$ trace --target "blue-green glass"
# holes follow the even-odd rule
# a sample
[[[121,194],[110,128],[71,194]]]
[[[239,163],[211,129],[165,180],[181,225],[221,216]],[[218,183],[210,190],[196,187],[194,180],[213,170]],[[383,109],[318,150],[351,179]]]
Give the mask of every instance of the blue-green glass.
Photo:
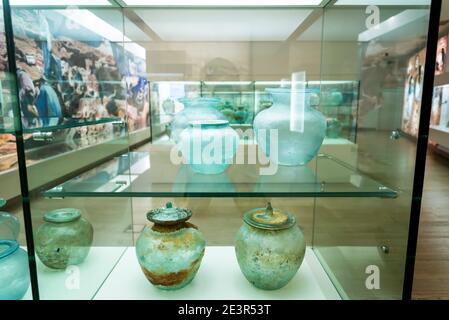
[[[334,118],[330,118],[328,119],[327,120],[327,125],[326,136],[329,138],[339,138],[342,132],[342,128],[341,124],[339,120]]]
[[[267,209],[261,208],[255,209],[246,213],[244,217],[244,223],[237,234],[235,242],[235,250],[238,263],[242,272],[249,282],[258,288],[266,290],[275,290],[284,287],[295,275],[301,265],[304,258],[306,246],[303,234],[299,227],[295,223],[295,218],[290,214],[284,213],[276,209],[272,209],[270,204]]]
[[[64,208],[47,212],[44,217],[44,222],[39,228],[36,235],[36,253],[43,264],[50,268],[57,269],[64,269],[68,266],[81,264],[88,255],[93,241],[93,227],[86,219],[81,216],[80,210],[71,208]]]
[[[149,281],[158,288],[166,290],[174,290],[182,288],[189,284],[194,278],[200,266],[205,249],[205,241],[202,235],[193,224],[186,222],[190,217],[192,213],[189,209],[175,208],[169,202],[165,208],[154,209],[147,214],[147,218],[155,224],[152,227],[146,226],[138,238],[136,245],[136,255],[143,272]]]
[[[214,98],[196,98],[194,99],[184,98],[179,100],[184,104],[184,109],[176,114],[171,125],[171,138],[176,142],[180,142],[180,136],[183,130],[189,127],[189,123],[192,121],[205,120],[225,120],[225,116],[220,112],[217,109],[220,104],[220,99]]]
[[[29,287],[30,283],[28,261],[28,257],[26,251],[19,247],[17,239],[20,227],[20,223],[16,217],[6,212],[0,212],[0,300],[18,300],[23,298]],[[6,203],[0,199],[0,206],[2,206]]]
[[[30,282],[28,263],[28,257],[26,251],[19,247],[17,241],[7,240],[0,240],[0,300],[21,300],[29,288]]]
[[[230,127],[227,120],[208,120],[204,121],[192,121],[189,127],[182,132],[181,137],[180,148],[186,164],[189,164],[192,170],[198,173],[205,174],[221,174],[229,167],[237,150],[239,139],[237,132]]]
[[[254,128],[259,146],[271,161],[281,165],[291,166],[304,165],[314,158],[318,152],[324,139],[326,132],[326,120],[322,113],[311,107],[310,104],[311,92],[306,90],[305,95],[304,117],[303,130],[293,130],[291,126],[291,90],[287,88],[273,88],[266,90],[271,94],[273,101],[273,105],[257,114],[254,121]],[[277,141],[271,138],[270,131],[272,129],[277,131]],[[277,148],[273,148],[275,143]]]

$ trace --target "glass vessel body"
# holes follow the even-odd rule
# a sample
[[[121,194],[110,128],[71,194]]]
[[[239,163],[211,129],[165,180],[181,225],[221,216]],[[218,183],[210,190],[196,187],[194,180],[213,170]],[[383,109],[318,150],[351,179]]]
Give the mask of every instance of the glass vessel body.
[[[12,240],[0,240],[0,300],[18,300],[22,299],[30,286],[30,282],[27,252],[21,248],[19,246],[17,242]]]
[[[183,130],[189,127],[189,123],[192,121],[205,120],[225,120],[225,116],[220,112],[217,109],[220,104],[220,99],[214,98],[198,98],[192,99],[184,98],[179,100],[184,104],[184,109],[176,114],[170,126],[170,132],[172,140],[177,143],[180,139],[180,136]]]
[[[194,278],[200,266],[205,250],[205,241],[201,233],[196,226],[185,221],[191,216],[191,211],[187,209],[172,208],[171,204],[167,204],[167,208],[163,208],[152,210],[147,215],[149,220],[154,222],[154,226],[146,226],[138,238],[136,245],[136,255],[142,270],[148,280],[155,286],[160,289],[167,290],[176,290],[187,286]],[[158,216],[157,220],[152,218]]]
[[[183,157],[186,164],[190,165],[191,169],[195,172],[203,174],[219,174],[224,172],[232,162],[233,158],[237,151],[239,139],[237,132],[230,127],[228,120],[217,120],[213,121],[195,121],[190,123],[190,127],[182,132],[181,137],[180,149]]]
[[[93,227],[81,214],[79,210],[70,208],[53,210],[45,214],[44,218],[44,222],[39,228],[36,235],[36,253],[43,264],[52,269],[64,269],[68,266],[73,265],[79,265],[85,260],[89,253],[93,240]]]
[[[261,209],[255,209],[245,214],[244,223],[241,227],[235,239],[235,250],[238,263],[242,272],[248,281],[256,287],[265,290],[276,290],[286,286],[295,275],[301,265],[305,255],[306,246],[303,233],[299,227],[294,223],[294,218],[290,217],[290,223],[281,227],[255,224],[254,220],[250,221],[245,218],[249,215],[257,214]],[[273,221],[278,220],[277,216]]]
[[[303,119],[303,130],[292,128],[291,99],[291,90],[287,88],[270,88],[266,90],[271,94],[273,101],[273,105],[257,114],[254,121],[254,128],[257,139],[258,145],[270,160],[280,165],[293,166],[304,165],[314,158],[318,152],[324,139],[326,132],[326,120],[322,113],[316,110],[310,106],[310,92],[305,92],[304,115]],[[277,131],[277,138],[271,134]],[[302,117],[299,113],[298,117]],[[302,121],[300,118],[297,120]]]

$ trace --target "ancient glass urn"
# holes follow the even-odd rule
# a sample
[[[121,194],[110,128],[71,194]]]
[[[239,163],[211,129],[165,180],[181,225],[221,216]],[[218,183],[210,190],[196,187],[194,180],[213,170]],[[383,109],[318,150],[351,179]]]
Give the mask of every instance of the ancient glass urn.
[[[202,235],[198,230],[196,226],[186,221],[192,216],[192,211],[188,209],[173,207],[172,203],[167,203],[165,207],[152,210],[148,212],[147,216],[148,220],[154,223],[152,226],[146,226],[138,238],[136,245],[136,255],[143,272],[149,281],[158,288],[168,290],[173,290],[182,288],[189,284],[194,278],[200,266],[205,250],[205,241]]]
[[[44,222],[39,228],[36,235],[36,253],[43,264],[52,269],[64,269],[68,266],[81,264],[85,260],[89,253],[93,240],[93,228],[89,221],[82,217],[80,209],[71,208],[62,208],[45,213],[44,218]]]
[[[269,88],[265,90],[271,94],[273,102],[272,106],[258,113],[254,120],[254,125],[255,134],[257,138],[258,146],[271,161],[279,165],[292,166],[304,165],[314,158],[318,152],[325,137],[326,131],[326,119],[323,114],[311,106],[312,92],[306,90],[303,92],[292,92],[291,88]],[[304,100],[302,109],[292,102],[292,96],[303,96]]]
[[[0,212],[0,300],[18,300],[23,298],[27,291],[30,285],[30,281],[28,261],[28,256],[26,251],[19,246],[17,239],[19,233],[20,225],[18,219],[14,216],[5,212]],[[0,198],[0,208],[2,205],[2,201]]]
[[[303,233],[296,224],[294,216],[291,214],[272,207],[269,202],[266,208],[259,208],[248,211],[243,217],[244,223],[237,234],[235,242],[235,250],[238,263],[242,272],[248,281],[258,288],[266,290],[274,290],[279,289],[287,285],[297,272],[304,258],[306,248]]]

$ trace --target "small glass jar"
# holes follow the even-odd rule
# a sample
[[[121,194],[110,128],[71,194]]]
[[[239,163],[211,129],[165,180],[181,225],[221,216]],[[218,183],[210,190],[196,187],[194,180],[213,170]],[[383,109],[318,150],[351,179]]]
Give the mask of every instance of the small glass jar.
[[[50,268],[57,269],[64,269],[68,266],[81,264],[87,257],[93,241],[93,227],[86,219],[81,216],[81,211],[73,208],[64,208],[47,212],[44,216],[44,222],[39,228],[36,235],[36,253],[43,264]]]

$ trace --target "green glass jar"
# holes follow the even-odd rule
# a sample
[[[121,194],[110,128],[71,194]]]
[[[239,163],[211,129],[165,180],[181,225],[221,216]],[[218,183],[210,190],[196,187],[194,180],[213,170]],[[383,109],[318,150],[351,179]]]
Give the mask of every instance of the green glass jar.
[[[86,219],[82,217],[80,209],[68,208],[64,208],[47,212],[44,216],[44,222],[39,228],[36,235],[36,253],[43,264],[50,268],[57,269],[64,269],[68,266],[73,265],[79,265],[84,261],[88,254],[93,241],[93,227]]]
[[[160,289],[167,290],[174,290],[182,288],[189,284],[194,278],[199,269],[205,250],[205,241],[201,233],[196,226],[186,221],[191,217],[192,213],[191,209],[179,208],[173,207],[172,203],[167,203],[165,207],[151,210],[147,215],[148,220],[154,223],[153,226],[146,226],[138,238],[136,245],[136,255],[143,272],[148,280],[155,286]]]
[[[244,223],[237,234],[235,242],[235,250],[238,263],[242,272],[249,282],[258,288],[266,290],[274,290],[279,289],[287,285],[297,272],[302,263],[305,255],[306,247],[303,232],[296,224],[294,216],[290,213],[275,209],[274,210],[269,202],[266,208],[256,208],[244,214]]]

